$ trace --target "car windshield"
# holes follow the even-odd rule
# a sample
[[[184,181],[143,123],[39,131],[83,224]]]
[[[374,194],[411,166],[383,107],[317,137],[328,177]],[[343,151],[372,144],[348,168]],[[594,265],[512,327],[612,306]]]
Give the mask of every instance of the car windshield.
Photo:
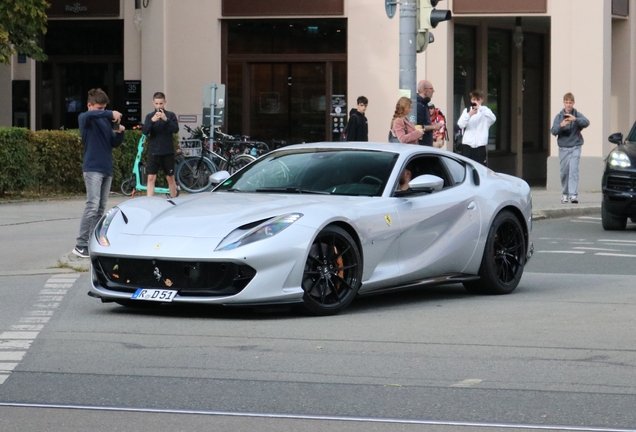
[[[634,124],[626,139],[624,140],[627,142],[636,143],[636,123],[634,123]]]
[[[398,157],[397,153],[365,150],[315,149],[298,149],[273,153],[262,157],[243,170],[228,179],[214,190],[221,191],[267,193],[299,193],[345,195],[381,196]]]

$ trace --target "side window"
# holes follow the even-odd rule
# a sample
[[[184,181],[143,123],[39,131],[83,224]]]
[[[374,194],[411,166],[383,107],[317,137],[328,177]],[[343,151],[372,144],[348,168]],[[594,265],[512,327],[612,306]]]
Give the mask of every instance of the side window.
[[[413,159],[408,162],[406,167],[412,172],[412,179],[422,175],[429,174],[437,176],[444,180],[444,188],[446,188],[454,185],[453,181],[449,178],[448,171],[438,156],[426,156],[422,157],[418,157]]]
[[[466,176],[466,169],[465,165],[451,158],[443,157],[442,160],[452,178],[452,186],[460,184],[465,180]]]

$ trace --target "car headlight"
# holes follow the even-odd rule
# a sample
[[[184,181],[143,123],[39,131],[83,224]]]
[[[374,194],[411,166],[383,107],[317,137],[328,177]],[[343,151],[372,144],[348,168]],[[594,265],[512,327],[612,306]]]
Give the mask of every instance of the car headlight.
[[[239,228],[233,231],[220,242],[216,249],[217,251],[224,250],[229,250],[268,238],[272,237],[281,232],[303,216],[301,213],[290,213],[269,219],[248,230]]]
[[[97,224],[95,230],[95,235],[97,240],[100,245],[106,247],[110,246],[107,236],[108,230],[113,219],[119,211],[118,207],[113,207],[103,216]]]
[[[611,152],[608,158],[608,162],[610,166],[617,168],[627,168],[631,167],[631,162],[629,156],[625,153],[621,151],[615,151],[617,150]]]

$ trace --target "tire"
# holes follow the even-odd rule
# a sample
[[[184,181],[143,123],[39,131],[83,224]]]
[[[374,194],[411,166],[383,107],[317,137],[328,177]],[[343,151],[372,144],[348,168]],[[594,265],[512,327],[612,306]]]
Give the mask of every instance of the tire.
[[[230,168],[229,170],[230,174],[233,174],[252,162],[257,159],[255,157],[247,154],[243,154],[233,158],[230,164]]]
[[[133,193],[135,189],[136,183],[136,179],[134,175],[127,179],[122,182],[121,187],[121,192],[126,196],[131,196]]]
[[[615,216],[608,212],[606,208],[603,200],[602,202],[601,214],[602,218],[602,226],[604,230],[613,231],[618,231],[626,229],[627,217],[623,217]]]
[[[176,172],[176,181],[182,189],[190,193],[197,193],[205,191],[211,187],[210,175],[217,171],[216,167],[212,162],[205,158],[195,157],[186,157],[178,166]]]
[[[318,234],[311,247],[305,265],[302,282],[302,287],[305,292],[303,298],[303,306],[306,312],[315,316],[324,316],[337,314],[346,308],[354,299],[361,284],[362,268],[362,260],[356,243],[346,231],[336,226],[328,226]]]
[[[466,290],[475,294],[486,294],[497,295],[508,294],[515,290],[522,276],[526,260],[526,243],[523,229],[518,219],[512,212],[505,210],[496,215],[487,237],[479,273],[480,280],[463,283]]]

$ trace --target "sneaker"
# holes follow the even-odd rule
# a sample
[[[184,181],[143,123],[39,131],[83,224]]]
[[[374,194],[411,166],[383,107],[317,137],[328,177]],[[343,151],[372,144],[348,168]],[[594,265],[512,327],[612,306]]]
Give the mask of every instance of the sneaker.
[[[568,203],[568,199],[567,195],[563,195],[561,201],[562,204],[564,204]]]
[[[570,203],[574,204],[578,204],[578,198],[576,197],[570,197]]]
[[[73,251],[74,254],[82,258],[89,258],[89,252],[87,247],[84,247],[76,246]]]

